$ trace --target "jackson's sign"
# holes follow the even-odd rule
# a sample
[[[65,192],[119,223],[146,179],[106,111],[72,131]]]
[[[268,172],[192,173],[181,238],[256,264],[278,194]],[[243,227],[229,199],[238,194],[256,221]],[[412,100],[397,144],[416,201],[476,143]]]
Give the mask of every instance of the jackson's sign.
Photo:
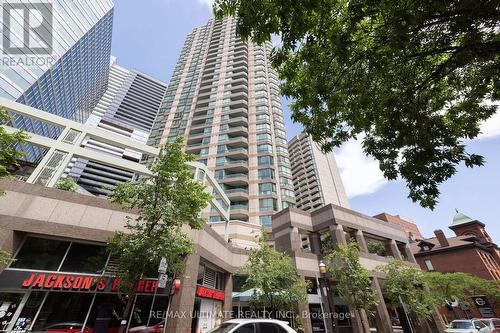
[[[101,292],[117,292],[119,287],[120,282],[118,278],[109,276],[96,276],[76,274],[71,274],[44,272],[37,272],[18,270],[12,270],[6,269],[0,275],[0,289],[8,288],[11,289],[36,289],[60,291]],[[171,280],[168,284],[168,289],[157,288],[157,280],[149,279],[141,279],[135,284],[134,288],[137,293],[154,293],[156,289],[158,294],[170,294]]]
[[[93,291],[97,289],[97,291],[106,291],[117,292],[118,290],[120,279],[113,277],[98,277],[62,274],[42,273],[33,273],[21,283],[23,288],[34,288],[53,289],[70,290]],[[138,293],[154,293],[157,286],[157,281],[141,279],[134,285],[134,290]]]

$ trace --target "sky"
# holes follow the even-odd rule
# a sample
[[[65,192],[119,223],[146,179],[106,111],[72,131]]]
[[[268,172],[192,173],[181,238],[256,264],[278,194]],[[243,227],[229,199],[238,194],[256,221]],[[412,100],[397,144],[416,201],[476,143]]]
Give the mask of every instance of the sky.
[[[435,229],[443,229],[447,235],[452,236],[453,232],[447,228],[451,223],[456,209],[465,214],[486,224],[488,233],[492,236],[494,241],[500,242],[500,112],[482,126],[483,134],[478,138],[467,143],[469,151],[483,155],[487,161],[484,167],[470,169],[460,165],[456,175],[442,185],[439,203],[433,211],[421,207],[407,198],[408,192],[403,181],[387,182],[380,171],[377,162],[363,154],[359,142],[353,141],[348,142],[334,152],[352,209],[368,215],[375,215],[382,212],[398,215],[416,222],[424,236],[431,237]],[[211,0],[115,0],[114,22],[112,51],[119,65],[126,68],[138,70],[166,82],[170,79],[186,35],[194,28],[204,24],[212,17]],[[289,139],[301,132],[301,126],[290,121],[289,100],[282,99],[285,114],[287,135]]]

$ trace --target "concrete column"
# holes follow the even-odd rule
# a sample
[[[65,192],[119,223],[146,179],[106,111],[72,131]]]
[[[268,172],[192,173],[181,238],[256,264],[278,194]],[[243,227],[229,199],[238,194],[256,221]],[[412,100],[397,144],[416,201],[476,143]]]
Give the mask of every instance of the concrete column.
[[[393,333],[392,325],[390,318],[383,296],[378,279],[374,277],[372,281],[372,286],[376,293],[379,301],[378,305],[376,306],[375,317],[377,325],[378,333]]]
[[[392,239],[392,240],[389,241],[390,249],[392,254],[394,258],[398,260],[402,260],[403,258],[401,254],[397,245],[396,241]]]
[[[316,232],[309,234],[310,245],[311,247],[311,252],[317,255],[320,255],[321,253],[321,243],[320,234]]]
[[[444,332],[446,328],[446,327],[441,316],[437,307],[433,307],[432,311],[432,315],[433,323],[438,332]]]
[[[222,321],[225,321],[231,319],[230,317],[232,309],[232,295],[233,285],[232,274],[230,273],[226,273],[225,280],[225,284],[224,291],[225,295],[223,307],[223,314]]]
[[[405,254],[409,262],[413,263],[417,263],[417,262],[410,248],[409,244],[405,244],[404,249]]]
[[[187,258],[185,270],[182,276],[180,277],[181,281],[181,288],[178,294],[173,296],[170,310],[173,315],[167,320],[167,332],[190,332],[191,328],[191,316],[194,304],[197,282],[197,278],[199,266],[200,256],[196,254],[192,254]]]
[[[330,229],[331,236],[333,243],[334,248],[338,248],[339,243],[340,244],[347,244],[345,233],[341,225],[335,224],[329,226],[329,231]]]
[[[304,328],[304,333],[313,333],[312,328],[310,317],[308,302],[306,301],[298,304],[299,317],[302,322],[303,330]]]
[[[359,247],[360,252],[368,253],[368,250],[366,241],[362,230],[357,230],[355,234],[355,237]]]
[[[361,316],[360,311],[355,310],[351,307],[349,305],[349,311],[355,315],[351,318],[352,332],[355,333],[364,333],[362,324],[361,320]]]

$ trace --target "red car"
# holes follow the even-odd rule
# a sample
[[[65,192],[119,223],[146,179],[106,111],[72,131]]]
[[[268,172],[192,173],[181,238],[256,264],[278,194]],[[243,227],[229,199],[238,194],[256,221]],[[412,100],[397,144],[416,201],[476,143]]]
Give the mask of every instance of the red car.
[[[83,324],[79,323],[67,322],[63,323],[60,323],[52,324],[46,327],[44,331],[50,332],[54,332],[73,333],[77,333],[81,332],[86,333],[92,333],[92,329],[88,327],[84,327],[82,331]]]
[[[89,327],[84,327],[83,329],[83,324],[79,323],[71,322],[64,322],[62,323],[58,323],[52,324],[46,327],[44,331],[49,332],[72,333],[92,333],[93,329]],[[107,329],[107,333],[117,333],[118,331],[118,327],[110,327]]]
[[[500,319],[496,318],[477,318],[477,320],[479,320],[485,324],[489,329],[491,333],[500,333]]]

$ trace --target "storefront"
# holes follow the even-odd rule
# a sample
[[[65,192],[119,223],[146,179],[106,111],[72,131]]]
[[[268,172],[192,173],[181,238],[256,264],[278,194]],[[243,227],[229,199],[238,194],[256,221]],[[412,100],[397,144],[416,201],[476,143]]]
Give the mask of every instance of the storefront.
[[[198,275],[194,306],[193,311],[192,330],[193,333],[204,333],[221,324],[224,318],[223,308],[223,304],[225,297],[224,287],[225,283],[225,274],[221,271],[214,267],[204,263],[200,263],[198,271]]]
[[[127,302],[119,297],[118,288],[119,280],[103,271],[109,259],[103,245],[63,240],[30,235],[26,236],[14,257],[14,262],[0,274],[0,332],[19,332],[42,331],[60,332],[111,333],[117,332]],[[136,294],[128,325],[128,332],[132,333],[144,327],[154,327],[162,331],[164,313],[168,306],[170,287],[162,289],[157,288],[157,279],[146,278],[137,282],[135,286]]]

